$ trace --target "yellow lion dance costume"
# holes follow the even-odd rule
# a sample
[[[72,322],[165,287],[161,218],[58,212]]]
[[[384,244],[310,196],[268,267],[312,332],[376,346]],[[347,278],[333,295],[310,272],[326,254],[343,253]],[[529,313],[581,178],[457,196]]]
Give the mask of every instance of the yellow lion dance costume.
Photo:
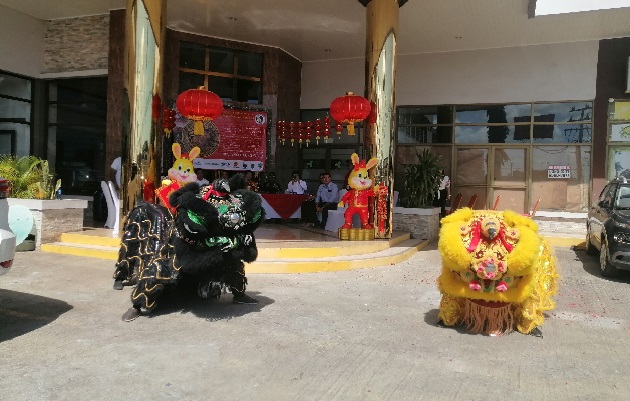
[[[442,296],[439,314],[440,323],[447,326],[464,324],[471,333],[504,334],[517,330],[524,334],[542,334],[539,328],[544,320],[543,313],[556,307],[551,297],[557,292],[557,275],[553,256],[547,243],[538,233],[538,227],[533,220],[508,210],[502,211],[474,210],[463,208],[442,219],[438,246],[443,262],[442,271],[437,283]]]

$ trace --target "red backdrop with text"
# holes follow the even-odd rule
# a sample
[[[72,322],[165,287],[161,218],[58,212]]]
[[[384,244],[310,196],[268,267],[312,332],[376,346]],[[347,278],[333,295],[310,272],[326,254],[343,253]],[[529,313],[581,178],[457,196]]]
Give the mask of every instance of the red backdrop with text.
[[[194,159],[194,166],[206,169],[217,169],[243,171],[247,170],[258,171],[263,171],[265,167],[266,153],[266,143],[269,113],[264,110],[246,110],[224,109],[223,113],[212,121],[219,130],[219,145],[216,151],[210,156]]]

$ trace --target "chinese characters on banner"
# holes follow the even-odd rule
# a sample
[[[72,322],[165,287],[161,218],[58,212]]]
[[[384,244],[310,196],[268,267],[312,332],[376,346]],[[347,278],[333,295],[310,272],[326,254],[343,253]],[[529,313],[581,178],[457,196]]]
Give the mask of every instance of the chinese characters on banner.
[[[243,171],[249,170],[254,171],[264,171],[266,156],[266,144],[268,116],[267,111],[261,110],[242,110],[224,109],[222,115],[212,120],[219,132],[219,145],[216,151],[209,157],[195,159],[193,164],[195,168]]]
[[[571,176],[571,166],[567,165],[563,166],[564,165],[549,165],[548,168],[548,178],[569,179]]]

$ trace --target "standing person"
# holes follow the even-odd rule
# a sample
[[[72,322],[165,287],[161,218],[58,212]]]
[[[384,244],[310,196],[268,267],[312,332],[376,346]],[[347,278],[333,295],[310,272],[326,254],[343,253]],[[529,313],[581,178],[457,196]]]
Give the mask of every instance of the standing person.
[[[287,189],[287,193],[294,194],[304,194],[307,190],[307,185],[305,181],[301,180],[300,176],[298,171],[292,171],[292,180],[288,184]]]
[[[441,208],[440,217],[442,218],[446,216],[446,202],[450,200],[451,197],[450,192],[450,180],[449,176],[445,175],[444,169],[440,169],[438,175],[439,185],[435,200],[434,201],[434,206]]]
[[[326,225],[328,217],[328,210],[336,210],[339,202],[339,191],[337,185],[331,182],[331,177],[329,172],[324,172],[321,180],[322,182],[318,189],[315,200],[317,212],[322,214],[322,220],[320,226],[320,228],[324,229]]]
[[[115,170],[115,181],[117,189],[121,189],[121,176],[122,166],[121,157],[119,156],[112,161],[111,168],[113,170]]]
[[[309,197],[302,203],[301,210],[301,218],[304,226],[320,227],[320,222],[317,217],[317,212],[316,208],[315,197],[309,194]],[[324,173],[321,173],[319,177],[320,184],[323,183],[323,179]]]
[[[196,181],[199,185],[200,187],[203,186],[209,185],[209,181],[204,177],[204,173],[203,169],[199,168],[195,169],[195,170],[197,177]]]

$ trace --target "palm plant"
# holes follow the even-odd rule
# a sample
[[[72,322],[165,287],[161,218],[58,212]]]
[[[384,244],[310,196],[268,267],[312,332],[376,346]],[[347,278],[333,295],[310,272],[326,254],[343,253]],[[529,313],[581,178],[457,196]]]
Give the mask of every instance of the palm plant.
[[[11,197],[26,199],[54,199],[56,191],[62,185],[59,179],[53,184],[53,176],[50,172],[48,162],[35,156],[24,156],[18,157],[11,155],[0,155],[0,175],[8,180],[10,184]]]
[[[442,156],[431,153],[429,149],[425,149],[421,152],[415,152],[418,160],[415,164],[403,164],[404,196],[403,205],[410,208],[427,207],[432,205],[433,199],[439,187],[439,182],[438,178],[440,168],[438,164],[441,160]]]

